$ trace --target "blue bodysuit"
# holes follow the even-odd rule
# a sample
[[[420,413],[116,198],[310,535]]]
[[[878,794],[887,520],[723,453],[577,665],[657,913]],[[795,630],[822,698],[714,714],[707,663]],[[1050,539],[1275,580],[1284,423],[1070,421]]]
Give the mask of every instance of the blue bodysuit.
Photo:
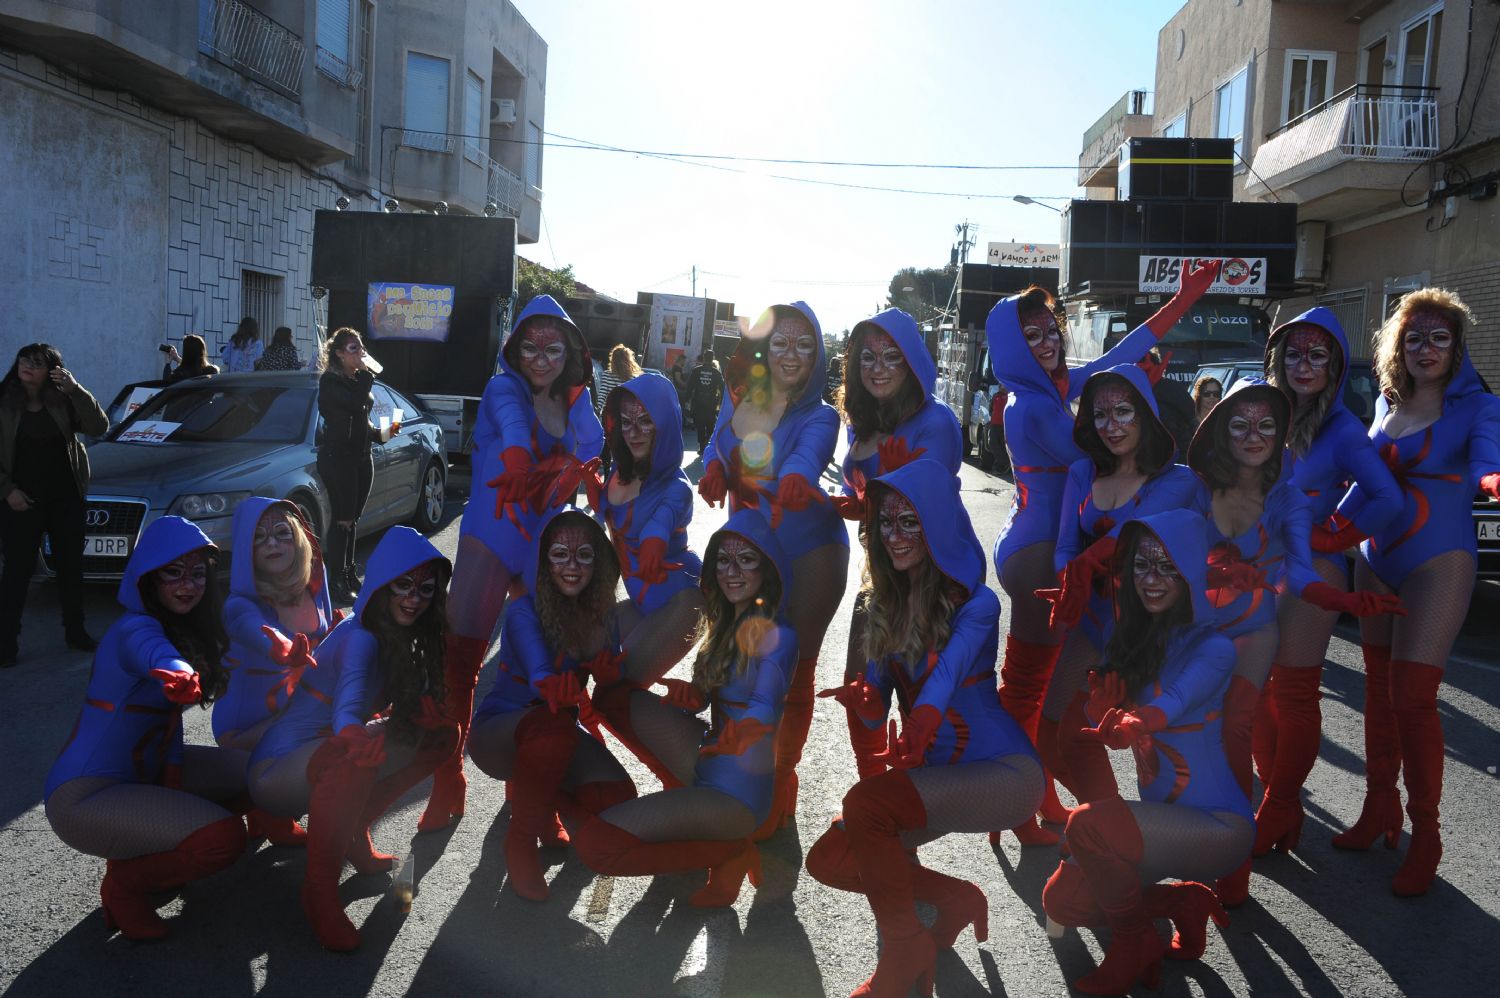
[[[285,709],[300,678],[300,670],[277,664],[270,656],[271,641],[262,630],[264,625],[281,630],[276,608],[258,595],[254,576],[253,537],[260,518],[269,507],[280,506],[297,522],[302,521],[295,505],[287,501],[252,496],[236,506],[233,519],[233,549],[236,555],[231,564],[230,591],[224,606],[224,622],[231,642],[224,663],[230,675],[227,691],[213,704],[212,731],[217,739],[250,728]],[[335,622],[322,558],[315,545],[308,589],[312,594],[320,622],[316,630],[306,635],[315,650]]]
[[[128,562],[116,596],[126,612],[106,630],[95,653],[84,700],[72,732],[47,776],[44,798],[66,782],[81,777],[101,777],[132,783],[161,783],[165,765],[181,765],[184,756],[181,716],[185,707],[166,699],[160,680],[149,675],[155,669],[192,674],[194,670],[168,639],[161,623],[145,609],[140,590],[142,578],[194,551],[215,547],[196,525],[181,517],[167,516],[152,522],[142,534]]]

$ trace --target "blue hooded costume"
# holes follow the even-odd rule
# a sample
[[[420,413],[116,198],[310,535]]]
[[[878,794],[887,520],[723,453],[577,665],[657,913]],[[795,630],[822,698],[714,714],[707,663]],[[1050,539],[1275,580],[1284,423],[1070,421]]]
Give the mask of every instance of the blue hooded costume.
[[[1166,715],[1167,727],[1136,743],[1135,750],[1140,797],[1144,801],[1183,805],[1211,812],[1231,812],[1253,820],[1251,805],[1230,771],[1221,733],[1223,699],[1236,663],[1235,645],[1211,623],[1214,613],[1206,595],[1207,532],[1204,519],[1192,510],[1180,509],[1148,516],[1125,525],[1121,533],[1121,555],[1116,561],[1116,573],[1123,576],[1121,586],[1133,585],[1130,565],[1123,561],[1123,553],[1132,549],[1137,537],[1148,532],[1158,537],[1181,576],[1191,597],[1192,622],[1175,630],[1167,639],[1162,667],[1157,678],[1124,704],[1127,709],[1154,706]]]
[[[44,798],[66,782],[81,777],[103,777],[124,782],[160,783],[166,764],[181,764],[184,758],[181,719],[184,706],[167,700],[160,681],[149,674],[156,669],[185,673],[195,672],[169,640],[160,621],[146,610],[139,585],[146,576],[194,551],[217,548],[193,522],[173,515],[157,519],[144,530],[127,564],[116,596],[126,612],[104,633],[95,654],[83,704],[71,734],[47,776]]]
[[[779,312],[794,310],[810,323],[816,342],[815,363],[799,395],[790,401],[767,445],[765,441],[742,442],[733,430],[732,421],[736,404],[733,391],[727,392],[712,436],[701,457],[706,468],[713,459],[721,462],[731,483],[739,478],[775,495],[782,475],[800,474],[814,490],[819,489],[819,479],[834,455],[839,419],[837,411],[821,399],[827,376],[827,359],[819,322],[809,305],[801,301],[772,307]],[[802,511],[786,511],[775,533],[790,564],[817,547],[832,544],[849,545],[847,528],[830,502],[812,502]],[[763,495],[755,507],[768,522],[772,514],[771,502]],[[728,494],[731,514],[744,507],[732,488]],[[741,350],[748,349],[742,339]]]
[[[1069,371],[1065,387],[1044,371],[1026,342],[1019,315],[1019,295],[1003,299],[993,307],[986,321],[989,360],[994,377],[1010,391],[1003,416],[1007,449],[1010,455],[1016,487],[1010,516],[999,532],[993,554],[997,575],[1012,554],[1035,543],[1053,541],[1057,534],[1066,475],[1073,464],[1085,457],[1073,439],[1074,417],[1070,407],[1092,374],[1140,360],[1159,340],[1143,323],[1102,356]]]
[[[957,476],[962,460],[963,444],[962,431],[952,411],[934,395],[937,369],[914,319],[902,310],[892,307],[855,326],[855,333],[868,324],[889,335],[903,355],[910,374],[921,387],[923,401],[916,411],[891,431],[890,437],[902,439],[910,452],[923,451],[922,457],[935,461]],[[867,482],[893,469],[882,466],[877,450],[858,462],[846,454],[842,468],[843,490],[846,495],[861,495]],[[851,424],[846,430],[846,439],[851,452],[856,440],[856,430]],[[858,357],[848,357],[845,362],[858,364]]]
[[[1245,561],[1265,573],[1265,580],[1279,592],[1300,596],[1309,585],[1323,582],[1312,566],[1309,542],[1311,519],[1308,499],[1292,480],[1292,470],[1283,448],[1291,410],[1286,395],[1261,379],[1240,380],[1203,419],[1189,448],[1189,465],[1202,477],[1213,459],[1215,427],[1228,419],[1237,401],[1267,401],[1274,407],[1280,428],[1271,460],[1279,462],[1279,477],[1264,498],[1263,514],[1241,534],[1229,538],[1220,532],[1213,518],[1211,489],[1205,481],[1200,491],[1198,510],[1206,520],[1210,546],[1209,563],[1216,566]],[[1277,623],[1274,594],[1261,587],[1249,593],[1233,586],[1208,591],[1214,625],[1232,639]]]
[[[1142,441],[1151,433],[1166,438],[1168,462],[1148,478],[1128,501],[1108,511],[1097,508],[1091,492],[1098,472],[1092,459],[1086,457],[1070,467],[1061,507],[1061,519],[1054,556],[1054,567],[1059,572],[1086,548],[1104,536],[1118,537],[1122,524],[1168,510],[1196,507],[1201,484],[1189,467],[1169,462],[1175,447],[1169,431],[1161,419],[1158,404],[1145,371],[1135,365],[1120,365],[1091,376],[1089,383],[1108,374],[1125,379],[1145,403],[1147,415],[1142,418]],[[1107,641],[1113,618],[1109,595],[1095,593],[1079,625],[1095,648],[1102,649]],[[1080,409],[1074,428],[1074,441],[1082,448],[1086,436],[1098,437],[1091,413]]]
[[[561,438],[554,438],[537,419],[532,388],[523,373],[510,367],[505,358],[505,346],[523,331],[527,321],[537,316],[551,316],[569,328],[570,351],[578,351],[587,367],[591,356],[580,332],[561,305],[548,295],[537,295],[519,314],[497,360],[499,371],[485,386],[473,434],[473,479],[469,500],[459,529],[462,536],[475,536],[502,560],[513,577],[521,576],[535,529],[544,511],[533,510],[528,502],[507,504],[505,517],[496,517],[496,489],[488,484],[505,470],[501,455],[512,446],[529,449],[534,465],[553,455],[571,455],[584,462],[599,455],[603,441],[603,428],[595,413],[591,395],[587,386],[576,386],[571,392],[567,429]],[[570,501],[571,496],[558,497],[559,503]]]
[[[755,545],[774,567],[781,581],[781,600],[774,618],[758,638],[756,647],[743,670],[731,670],[726,682],[711,693],[712,722],[704,737],[704,745],[717,741],[719,732],[727,721],[753,718],[775,730],[780,721],[797,660],[797,637],[784,616],[792,585],[791,566],[768,522],[753,510],[743,510],[731,516],[710,542],[708,551],[716,552],[719,539],[726,533],[736,534]],[[693,785],[715,789],[745,804],[755,815],[757,823],[765,821],[772,807],[776,739],[773,732],[753,743],[742,753],[698,757]],[[718,584],[715,573],[707,573],[702,584],[705,591]]]
[[[1292,482],[1308,497],[1312,524],[1326,524],[1350,484],[1358,482],[1367,499],[1354,522],[1359,531],[1369,537],[1391,522],[1401,511],[1401,490],[1367,435],[1368,430],[1343,402],[1349,375],[1351,354],[1345,333],[1331,309],[1318,306],[1279,326],[1269,337],[1266,350],[1267,364],[1278,342],[1297,324],[1309,324],[1320,328],[1336,342],[1343,364],[1337,392],[1307,453],[1299,457],[1288,451],[1286,458],[1291,464]]]
[[[451,563],[420,533],[406,526],[389,527],[369,558],[364,585],[350,616],[339,623],[320,645],[317,667],[304,674],[286,709],[271,726],[252,753],[251,767],[266,759],[279,759],[309,742],[329,737],[350,725],[363,725],[390,703],[380,665],[380,647],[376,635],[364,626],[363,615],[372,596],[396,579],[427,562],[438,561],[444,567],[439,586],[451,575]]]
[[[967,598],[954,612],[949,639],[941,650],[929,650],[925,663],[907,663],[899,654],[867,663],[865,680],[879,689],[888,708],[894,695],[904,716],[921,706],[935,707],[943,720],[925,756],[926,765],[939,766],[993,760],[1018,753],[1037,758],[1028,736],[999,703],[995,669],[998,652],[999,598],[985,584],[985,555],[959,497],[957,479],[936,463],[922,458],[875,480],[901,494],[912,504],[921,523],[928,554],[937,570],[966,590]],[[867,519],[867,536],[879,537],[878,510],[872,506]]]
[[[608,489],[603,490],[600,511],[608,525],[628,594],[644,615],[654,612],[679,592],[696,587],[702,570],[700,558],[687,547],[687,528],[693,513],[693,487],[681,468],[683,455],[681,413],[674,385],[663,376],[647,373],[631,379],[612,392],[605,404],[606,423],[616,420],[623,392],[630,392],[642,403],[656,427],[648,475],[635,498],[618,505],[609,502]],[[666,544],[665,563],[680,566],[669,569],[665,583],[648,583],[639,576],[639,546],[645,538],[658,538]]]
[[[271,642],[262,629],[265,625],[281,630],[276,607],[258,595],[254,571],[254,533],[264,512],[273,507],[282,507],[293,521],[307,529],[296,506],[289,501],[253,496],[236,506],[233,518],[233,550],[239,554],[231,564],[230,590],[224,606],[224,621],[231,643],[224,662],[230,676],[227,691],[213,704],[212,729],[216,739],[247,729],[286,709],[300,676],[299,670],[278,664],[270,657]],[[315,650],[336,621],[321,553],[314,542],[308,588],[312,593],[319,620],[318,629],[306,635]]]
[[[1434,557],[1448,551],[1465,551],[1477,560],[1477,541],[1470,511],[1481,478],[1500,471],[1500,400],[1485,391],[1466,351],[1459,368],[1445,390],[1441,417],[1429,427],[1392,439],[1382,428],[1391,406],[1384,396],[1377,400],[1376,415],[1369,432],[1370,440],[1400,487],[1403,501],[1400,513],[1371,535],[1360,549],[1373,569],[1386,585],[1398,590],[1412,570]],[[1357,523],[1374,500],[1363,482],[1356,482],[1338,508],[1339,513]]]

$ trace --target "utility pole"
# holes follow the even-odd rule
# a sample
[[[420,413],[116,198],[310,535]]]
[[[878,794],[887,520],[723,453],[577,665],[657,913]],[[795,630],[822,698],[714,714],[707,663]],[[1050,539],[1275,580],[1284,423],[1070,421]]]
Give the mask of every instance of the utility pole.
[[[691,269],[692,293],[692,297],[696,297],[696,265],[693,265]]]
[[[969,249],[975,245],[975,241],[969,237],[971,227],[977,231],[977,225],[973,225],[967,220],[955,227],[955,233],[961,235],[957,246],[959,266],[966,264]]]

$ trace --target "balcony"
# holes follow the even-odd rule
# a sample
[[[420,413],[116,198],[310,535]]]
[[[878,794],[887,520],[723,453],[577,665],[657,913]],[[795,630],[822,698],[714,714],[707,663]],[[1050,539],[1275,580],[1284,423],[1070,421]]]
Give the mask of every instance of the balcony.
[[[1254,198],[1275,195],[1308,206],[1316,205],[1320,214],[1329,219],[1350,217],[1391,204],[1414,165],[1434,156],[1441,148],[1436,88],[1383,85],[1359,85],[1293,119],[1267,137],[1255,152],[1246,193]]]
[[[496,204],[500,215],[521,218],[526,186],[522,179],[489,157],[485,156],[488,167],[487,198]]]
[[[300,98],[305,45],[298,34],[240,0],[200,0],[199,50],[244,75],[293,100]]]
[[[1117,149],[1129,138],[1151,135],[1153,125],[1152,92],[1135,89],[1126,93],[1084,133],[1079,161],[1077,184],[1086,187],[1105,187],[1113,189],[1117,183]]]

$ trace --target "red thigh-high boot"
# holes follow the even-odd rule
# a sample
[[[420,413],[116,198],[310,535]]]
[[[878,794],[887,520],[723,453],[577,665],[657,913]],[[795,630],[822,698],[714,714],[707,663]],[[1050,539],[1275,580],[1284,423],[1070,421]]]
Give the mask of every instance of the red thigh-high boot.
[[[886,749],[886,725],[882,723],[870,728],[852,709],[846,708],[846,717],[851,743],[855,757],[858,778],[862,779],[882,773],[886,770],[886,763],[874,757]]]
[[[615,805],[636,798],[637,792],[632,781],[628,778],[616,781],[598,781],[581,784],[569,790],[560,791],[558,797],[559,812],[571,823],[581,823]]]
[[[842,891],[864,894],[864,887],[859,875],[859,869],[842,815],[833,819],[828,830],[815,842],[804,860],[804,866],[808,874],[818,882]]]
[[[346,914],[339,893],[339,882],[347,851],[355,833],[359,830],[368,799],[378,774],[377,768],[356,765],[347,758],[345,745],[330,737],[318,749],[309,761],[307,771],[310,788],[306,866],[302,891],[302,906],[316,936],[326,948],[336,951],[352,951],[360,945],[360,938],[357,930]]]
[[[1443,733],[1437,707],[1438,691],[1443,675],[1442,667],[1412,661],[1392,661],[1391,666],[1391,695],[1399,738],[1407,796],[1407,810],[1412,823],[1412,836],[1405,859],[1392,881],[1392,890],[1398,897],[1424,895],[1430,887],[1443,851],[1438,819],[1443,777],[1444,754]]]
[[[1154,884],[1145,889],[1144,897],[1148,915],[1153,918],[1169,918],[1174,925],[1174,937],[1165,954],[1168,959],[1186,961],[1200,959],[1206,949],[1207,923],[1210,918],[1222,929],[1229,925],[1229,917],[1214,891],[1204,884],[1193,882]]]
[[[146,940],[164,938],[168,933],[167,925],[157,915],[150,894],[165,891],[208,876],[231,865],[243,853],[247,841],[244,825],[238,816],[231,816],[198,829],[178,843],[172,850],[121,860],[108,860],[100,891],[106,925],[131,939]]]
[[[1277,753],[1279,724],[1278,709],[1279,705],[1275,693],[1277,673],[1282,667],[1274,664],[1272,670],[1261,690],[1254,715],[1251,746],[1255,772],[1263,786],[1269,787]]]
[[[1065,927],[1091,927],[1104,924],[1105,916],[1098,899],[1095,895],[1082,868],[1075,861],[1063,860],[1044,886],[1042,897],[1043,910],[1051,921]]]
[[[1099,968],[1073,983],[1076,990],[1096,995],[1124,995],[1140,981],[1152,988],[1157,987],[1165,947],[1153,924],[1144,901],[1139,869],[1145,846],[1137,823],[1127,804],[1118,796],[1076,808],[1067,825],[1068,842],[1112,931],[1108,947]]]
[[[573,833],[573,845],[582,861],[595,872],[615,876],[648,876],[709,868],[709,882],[690,897],[690,903],[703,907],[725,907],[733,904],[747,875],[754,886],[760,885],[760,861],[758,849],[749,839],[729,840],[677,840],[661,842],[646,842],[597,816],[588,816]]]
[[[251,809],[245,815],[249,838],[263,839],[277,846],[301,846],[306,843],[307,831],[293,818],[272,815],[258,809]]]
[[[1230,770],[1247,800],[1253,800],[1252,743],[1255,711],[1261,694],[1256,686],[1242,676],[1233,676],[1224,699],[1221,737]],[[1225,907],[1235,907],[1248,900],[1251,869],[1251,860],[1247,857],[1240,868],[1217,881],[1216,891]]]
[[[434,831],[448,826],[453,819],[464,814],[466,790],[463,751],[472,718],[474,694],[478,678],[489,643],[487,638],[466,637],[450,630],[445,640],[445,687],[444,710],[460,727],[459,739],[451,758],[442,762],[434,773],[433,787],[428,804],[417,824],[420,832]]]
[[[1339,849],[1365,850],[1383,835],[1386,848],[1394,849],[1399,838],[1403,819],[1399,792],[1396,784],[1401,765],[1401,747],[1397,737],[1395,715],[1391,699],[1391,666],[1389,646],[1363,645],[1363,656],[1366,669],[1365,683],[1364,732],[1367,789],[1359,818],[1353,826],[1332,838],[1332,844]]]
[[[1003,707],[1020,726],[1035,745],[1042,702],[1062,645],[1041,644],[1025,641],[1008,634],[1000,676],[999,696]],[[1034,818],[1013,829],[1022,845],[1052,845],[1058,841],[1058,835],[1038,826]],[[1051,799],[1055,800],[1055,792],[1051,788],[1051,775],[1046,775],[1046,781]],[[998,840],[998,833],[990,833],[992,845]]]
[[[751,837],[757,842],[767,839],[794,817],[798,790],[797,768],[810,730],[815,694],[817,657],[799,658],[785,701],[785,707],[776,731],[775,766],[772,808],[766,819]]]
[[[926,828],[927,814],[921,797],[905,770],[895,770],[858,782],[844,797],[845,825],[861,880],[881,935],[882,945],[875,973],[852,996],[905,996],[914,985],[931,996],[937,943],[916,917],[913,866],[899,836],[902,830]]]
[[[1069,775],[1066,785],[1081,804],[1119,796],[1119,790],[1115,774],[1108,757],[1108,750],[1101,744],[1079,737],[1080,730],[1093,727],[1085,713],[1087,694],[1079,691],[1070,701],[1058,726],[1058,751]]]
[[[610,732],[660,780],[664,789],[682,787],[682,783],[660,759],[644,745],[635,731],[631,719],[630,701],[637,691],[649,696],[655,695],[628,681],[622,681],[602,688],[596,687],[592,697],[592,705]]]
[[[1058,798],[1054,782],[1059,783],[1077,798],[1070,769],[1061,752],[1060,739],[1060,722],[1038,714],[1035,744],[1045,771],[1051,777],[1045,781],[1045,790],[1040,812],[1044,820],[1060,825],[1065,824],[1070,811]]]
[[[517,726],[515,733],[515,759],[510,785],[514,795],[510,800],[511,814],[504,845],[510,886],[519,895],[530,900],[545,901],[549,893],[538,855],[538,839],[551,830],[559,801],[559,792],[580,737],[575,713],[571,710],[554,711],[540,705],[530,709]]]
[[[460,729],[455,721],[435,729],[417,729],[422,739],[411,761],[404,767],[378,780],[369,794],[359,827],[351,839],[346,857],[359,875],[390,871],[398,857],[375,849],[370,832],[371,824],[390,809],[399,798],[451,757],[460,737]]]
[[[1297,668],[1275,665],[1272,674],[1278,732],[1272,769],[1262,774],[1266,783],[1265,796],[1256,815],[1256,837],[1252,855],[1261,856],[1275,848],[1285,852],[1297,847],[1304,816],[1300,792],[1317,758],[1321,737],[1320,685],[1322,666]]]
[[[564,848],[570,843],[570,837],[562,821],[560,805],[559,814],[554,814],[550,827],[539,836],[540,845],[545,848]],[[505,800],[511,800],[514,796],[514,791],[510,780],[503,783]]]

